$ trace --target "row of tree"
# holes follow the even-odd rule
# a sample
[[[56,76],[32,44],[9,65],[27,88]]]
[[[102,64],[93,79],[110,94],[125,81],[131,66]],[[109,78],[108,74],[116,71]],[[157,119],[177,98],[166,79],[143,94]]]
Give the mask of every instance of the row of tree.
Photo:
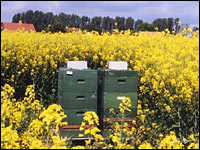
[[[114,29],[118,29],[119,31],[128,29],[136,31],[155,31],[156,26],[158,31],[162,31],[167,28],[168,28],[171,33],[174,29],[176,32],[179,27],[180,29],[179,18],[173,19],[175,18],[160,18],[156,19],[150,24],[146,22],[143,22],[143,20],[139,19],[135,21],[132,17],[124,18],[126,17],[120,17],[118,16],[114,18],[108,17],[110,16],[104,17],[96,16],[92,18],[92,19],[86,16],[81,17],[75,14],[70,14],[60,13],[59,15],[55,15],[51,12],[43,13],[42,11],[38,11],[38,10],[34,12],[32,10],[28,10],[28,11],[22,13],[18,13],[13,16],[12,21],[13,22],[17,23],[20,19],[23,23],[32,23],[35,27],[36,31],[40,32],[40,31],[44,30],[52,32],[56,32],[60,31],[62,32],[66,32],[66,26],[70,28],[74,27],[76,28],[80,28],[83,30],[89,30],[87,31],[95,30],[99,32],[99,33],[103,31],[101,30],[107,31],[111,31]]]

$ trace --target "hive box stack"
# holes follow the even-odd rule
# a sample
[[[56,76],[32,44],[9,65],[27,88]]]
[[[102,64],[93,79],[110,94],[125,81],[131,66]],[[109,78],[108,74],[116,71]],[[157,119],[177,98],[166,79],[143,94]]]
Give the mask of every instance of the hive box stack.
[[[67,121],[68,125],[61,127],[61,133],[63,136],[66,135],[69,137],[77,138],[79,133],[83,133],[79,131],[79,130],[81,123],[83,120],[83,114],[87,111],[93,111],[97,113],[97,86],[98,88],[97,81],[97,70],[87,69],[87,62],[77,62],[70,61],[68,64],[67,68],[59,68],[58,87],[58,101],[60,105],[61,105],[63,109],[65,114],[67,114],[67,118],[62,121]]]
[[[98,114],[100,117],[100,127],[102,131],[103,135],[107,135],[108,128],[109,129],[113,127],[108,124],[110,124],[108,120],[113,121],[119,121],[122,116],[118,113],[113,114],[109,112],[110,108],[114,108],[114,112],[119,112],[119,105],[121,101],[124,97],[129,97],[131,100],[132,107],[131,108],[131,112],[127,113],[125,113],[125,121],[129,122],[129,123],[136,119],[137,99],[138,86],[138,82],[137,78],[138,74],[137,71],[133,71],[127,70],[127,65],[122,62],[114,62],[110,62],[109,67],[109,69],[98,69],[98,104],[99,108],[98,110]]]

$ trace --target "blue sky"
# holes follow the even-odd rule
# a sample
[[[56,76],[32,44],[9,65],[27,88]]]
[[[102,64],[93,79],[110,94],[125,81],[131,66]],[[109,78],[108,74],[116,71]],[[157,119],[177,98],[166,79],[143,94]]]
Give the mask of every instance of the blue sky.
[[[45,12],[43,13],[49,12],[53,12],[54,15],[63,12],[66,14],[71,14],[73,13],[81,16],[85,15],[91,18],[95,16],[109,16],[113,18],[117,16],[123,17],[127,17],[131,16],[134,20],[141,19],[151,24],[153,20],[159,18],[167,18],[171,17],[176,18],[180,18],[182,24],[189,23],[190,27],[199,26],[199,1],[1,1],[1,22],[11,22],[14,14],[19,13],[25,12],[28,10],[34,10],[32,11],[39,10]]]

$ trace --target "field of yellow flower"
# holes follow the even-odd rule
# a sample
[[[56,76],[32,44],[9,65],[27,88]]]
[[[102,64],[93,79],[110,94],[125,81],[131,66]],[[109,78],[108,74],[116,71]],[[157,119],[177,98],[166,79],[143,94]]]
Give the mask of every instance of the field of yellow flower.
[[[131,35],[129,30],[123,34],[116,31],[111,35],[107,33],[100,35],[94,31],[90,34],[85,31],[74,32],[70,33],[57,33],[53,34],[43,32],[39,33],[13,32],[7,31],[1,33],[1,148],[113,148],[199,148],[199,43],[199,32],[194,32],[192,38],[188,38],[182,34],[172,35],[166,33],[151,36],[147,35]],[[128,61],[128,69],[139,70],[139,87],[137,113],[137,121],[132,123],[137,124],[137,129],[133,128],[128,132],[127,126],[124,122],[123,127],[115,125],[116,130],[109,137],[110,141],[104,141],[96,128],[90,129],[87,133],[96,138],[94,142],[90,139],[86,141],[86,147],[82,146],[73,147],[66,144],[64,139],[59,136],[54,134],[52,128],[59,133],[59,125],[63,124],[62,120],[65,116],[62,111],[62,108],[57,104],[57,88],[58,68],[65,66],[68,60],[84,60],[88,62],[88,67],[95,69],[99,67],[107,69],[109,61]],[[91,112],[85,115],[91,115],[96,118],[94,122],[98,124],[98,117]],[[123,132],[126,136],[120,136]]]

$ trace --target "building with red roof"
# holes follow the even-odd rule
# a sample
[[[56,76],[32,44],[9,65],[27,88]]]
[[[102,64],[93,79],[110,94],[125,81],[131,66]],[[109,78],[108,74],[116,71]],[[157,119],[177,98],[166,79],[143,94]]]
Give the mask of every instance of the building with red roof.
[[[34,25],[32,24],[16,23],[2,22],[1,25],[1,32],[4,31],[6,30],[4,29],[16,31],[24,29],[22,30],[27,31],[29,32],[32,31],[36,31]]]

